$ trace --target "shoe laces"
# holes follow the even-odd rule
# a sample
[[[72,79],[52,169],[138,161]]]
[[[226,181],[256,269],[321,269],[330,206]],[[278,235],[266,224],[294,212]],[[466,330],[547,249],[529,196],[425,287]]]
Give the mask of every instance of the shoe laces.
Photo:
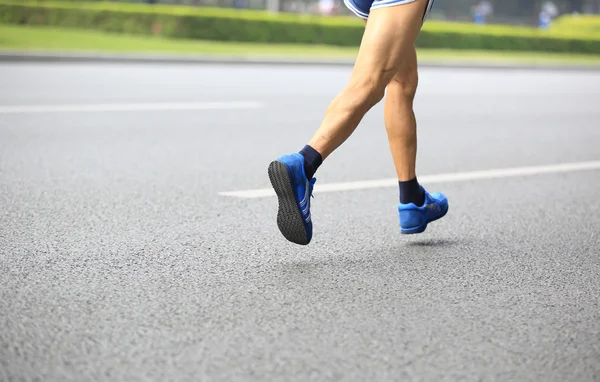
[[[313,177],[309,182],[310,186],[309,189],[310,197],[313,198],[314,198],[313,191],[313,189],[317,179]]]

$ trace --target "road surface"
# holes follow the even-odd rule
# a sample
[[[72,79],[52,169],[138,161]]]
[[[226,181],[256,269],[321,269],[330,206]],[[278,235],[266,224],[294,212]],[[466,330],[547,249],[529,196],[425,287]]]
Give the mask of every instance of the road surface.
[[[0,380],[87,381],[446,381],[599,381],[600,375],[600,72],[451,69],[423,69],[415,107],[419,125],[418,171],[429,191],[443,191],[450,199],[450,213],[420,236],[400,236],[396,210],[398,196],[380,105],[368,114],[355,134],[318,171],[315,197],[313,201],[314,241],[305,248],[284,241],[276,228],[276,199],[268,195],[267,164],[278,155],[300,149],[318,126],[328,102],[346,82],[350,68],[113,64],[17,64],[0,65],[0,256]]]

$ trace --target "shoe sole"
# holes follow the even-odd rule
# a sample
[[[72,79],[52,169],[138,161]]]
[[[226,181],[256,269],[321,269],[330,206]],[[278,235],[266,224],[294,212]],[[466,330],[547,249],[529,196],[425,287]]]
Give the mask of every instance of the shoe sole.
[[[277,161],[273,161],[269,166],[268,173],[271,184],[278,198],[278,205],[277,224],[280,231],[287,240],[300,245],[307,245],[309,241],[301,212],[298,208],[292,185],[291,175],[286,165]]]
[[[424,223],[423,225],[411,228],[401,228],[401,233],[404,234],[417,234],[421,233],[425,231],[428,225],[428,224],[440,219],[446,215],[448,211],[449,207],[447,204],[446,208],[441,215],[429,221]]]

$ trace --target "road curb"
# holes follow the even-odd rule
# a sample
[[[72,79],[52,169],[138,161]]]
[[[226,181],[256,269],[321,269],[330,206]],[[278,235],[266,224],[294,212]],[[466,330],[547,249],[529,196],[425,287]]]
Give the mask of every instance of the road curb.
[[[310,59],[281,57],[226,56],[203,56],[201,55],[195,56],[140,54],[80,53],[61,52],[57,53],[53,52],[49,53],[43,52],[6,52],[0,52],[0,61],[9,62],[85,62],[116,63],[177,64],[240,64],[285,65],[352,65],[354,61],[347,59]]]
[[[268,65],[315,66],[354,66],[354,59],[293,58],[287,57],[227,56],[191,56],[144,54],[79,53],[63,52],[26,52],[2,51],[0,55],[0,62],[37,62],[60,63],[133,63],[156,64],[207,64],[230,65]],[[422,59],[419,64],[420,67],[426,67],[478,69],[559,70],[592,71],[600,71],[600,63],[597,65],[516,63],[512,62],[501,63],[497,62],[492,63],[461,61],[441,61]]]

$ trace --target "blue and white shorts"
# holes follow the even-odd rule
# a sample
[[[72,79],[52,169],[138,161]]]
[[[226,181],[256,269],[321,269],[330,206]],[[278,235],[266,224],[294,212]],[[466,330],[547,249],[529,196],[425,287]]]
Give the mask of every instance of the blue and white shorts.
[[[410,3],[416,0],[343,0],[346,7],[359,17],[363,19],[367,19],[369,15],[371,9],[387,7]],[[428,0],[428,2],[424,16],[423,21],[427,18],[433,6],[434,0]]]

